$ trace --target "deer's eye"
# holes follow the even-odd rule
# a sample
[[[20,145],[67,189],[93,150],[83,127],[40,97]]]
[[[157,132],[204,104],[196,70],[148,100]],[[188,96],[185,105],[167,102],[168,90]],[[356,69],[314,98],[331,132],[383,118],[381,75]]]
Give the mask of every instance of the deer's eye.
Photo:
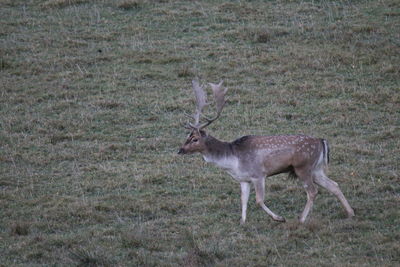
[[[192,139],[192,142],[196,143],[197,141],[198,143],[198,139],[194,138],[196,139]]]

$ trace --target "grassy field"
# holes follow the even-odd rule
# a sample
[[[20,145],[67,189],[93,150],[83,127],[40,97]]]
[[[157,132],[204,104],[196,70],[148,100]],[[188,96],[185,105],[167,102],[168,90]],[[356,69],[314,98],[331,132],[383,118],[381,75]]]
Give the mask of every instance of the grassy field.
[[[0,0],[0,266],[37,266],[41,265],[96,266],[398,266],[400,261],[400,4],[398,0],[364,1],[269,1],[89,0]],[[187,121],[183,113],[194,111],[191,81],[197,75],[203,83],[224,80],[228,89],[229,100],[220,119],[208,128],[212,136],[229,141],[246,134],[287,134],[302,133],[327,139],[331,146],[331,162],[328,175],[340,184],[343,192],[355,210],[357,216],[349,221],[336,198],[321,189],[307,223],[300,226],[296,220],[306,201],[306,195],[300,183],[281,174],[267,179],[266,202],[271,209],[287,219],[286,223],[273,222],[255,203],[254,191],[250,197],[247,224],[240,225],[240,186],[221,170],[205,163],[199,155],[182,157],[176,154],[187,134],[181,124]]]

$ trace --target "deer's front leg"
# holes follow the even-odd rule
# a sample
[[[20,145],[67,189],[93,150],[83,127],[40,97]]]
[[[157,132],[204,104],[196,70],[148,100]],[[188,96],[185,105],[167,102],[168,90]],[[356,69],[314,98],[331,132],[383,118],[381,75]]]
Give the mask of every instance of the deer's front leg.
[[[273,218],[273,220],[281,222],[285,222],[285,219],[271,211],[264,203],[265,191],[265,178],[260,178],[252,180],[255,187],[256,195],[256,203],[260,205],[265,212]]]
[[[249,197],[250,191],[250,183],[246,182],[242,182],[240,183],[241,187],[241,199],[242,213],[241,224],[244,224],[246,220],[247,205]]]

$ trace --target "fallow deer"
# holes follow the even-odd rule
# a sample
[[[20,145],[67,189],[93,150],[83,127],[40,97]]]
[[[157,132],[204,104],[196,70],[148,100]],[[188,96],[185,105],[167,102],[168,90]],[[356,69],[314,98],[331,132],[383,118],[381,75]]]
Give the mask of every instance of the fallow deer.
[[[206,133],[203,129],[218,119],[225,104],[225,96],[227,89],[222,87],[222,81],[218,84],[209,84],[212,88],[217,110],[216,116],[210,119],[202,115],[203,108],[207,105],[207,96],[203,88],[197,80],[193,80],[192,85],[196,101],[196,111],[192,117],[195,123],[189,123],[185,126],[192,131],[177,154],[201,153],[206,162],[211,162],[224,169],[241,185],[241,205],[242,209],[241,224],[246,221],[247,204],[250,192],[250,185],[254,184],[256,195],[256,203],[260,205],[264,211],[276,221],[285,222],[284,218],[271,211],[264,203],[265,189],[265,177],[287,172],[299,178],[307,192],[307,201],[304,209],[299,218],[300,223],[304,223],[312,207],[318,191],[316,184],[326,189],[337,197],[350,217],[354,216],[354,212],[341,191],[337,183],[327,177],[324,170],[329,161],[329,149],[328,142],[323,139],[300,135],[257,136],[251,135],[241,137],[232,142],[223,142]],[[199,123],[203,117],[205,122]]]

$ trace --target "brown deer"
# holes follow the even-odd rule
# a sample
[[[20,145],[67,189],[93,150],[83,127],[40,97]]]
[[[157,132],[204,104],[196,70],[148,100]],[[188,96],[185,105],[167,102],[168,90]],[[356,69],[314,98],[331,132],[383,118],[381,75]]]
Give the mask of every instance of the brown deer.
[[[337,197],[345,209],[349,217],[354,216],[354,212],[341,191],[337,183],[327,177],[324,170],[329,161],[329,148],[327,140],[301,135],[255,136],[244,136],[232,142],[223,142],[206,133],[203,129],[218,119],[225,104],[225,94],[227,89],[222,87],[222,81],[218,84],[209,84],[212,88],[217,110],[216,117],[208,118],[202,115],[202,110],[207,104],[207,95],[197,80],[193,80],[192,84],[196,100],[196,111],[192,117],[195,123],[188,123],[186,127],[192,131],[177,154],[201,153],[206,162],[211,162],[224,169],[241,185],[241,203],[242,209],[241,224],[246,221],[247,204],[250,192],[250,185],[254,184],[256,195],[256,203],[260,205],[264,211],[276,221],[285,222],[284,218],[274,213],[264,204],[265,188],[265,177],[288,172],[300,179],[307,193],[307,201],[304,209],[299,218],[300,222],[304,223],[313,205],[314,200],[318,192],[316,184],[326,189]],[[203,117],[205,122],[199,123]]]

